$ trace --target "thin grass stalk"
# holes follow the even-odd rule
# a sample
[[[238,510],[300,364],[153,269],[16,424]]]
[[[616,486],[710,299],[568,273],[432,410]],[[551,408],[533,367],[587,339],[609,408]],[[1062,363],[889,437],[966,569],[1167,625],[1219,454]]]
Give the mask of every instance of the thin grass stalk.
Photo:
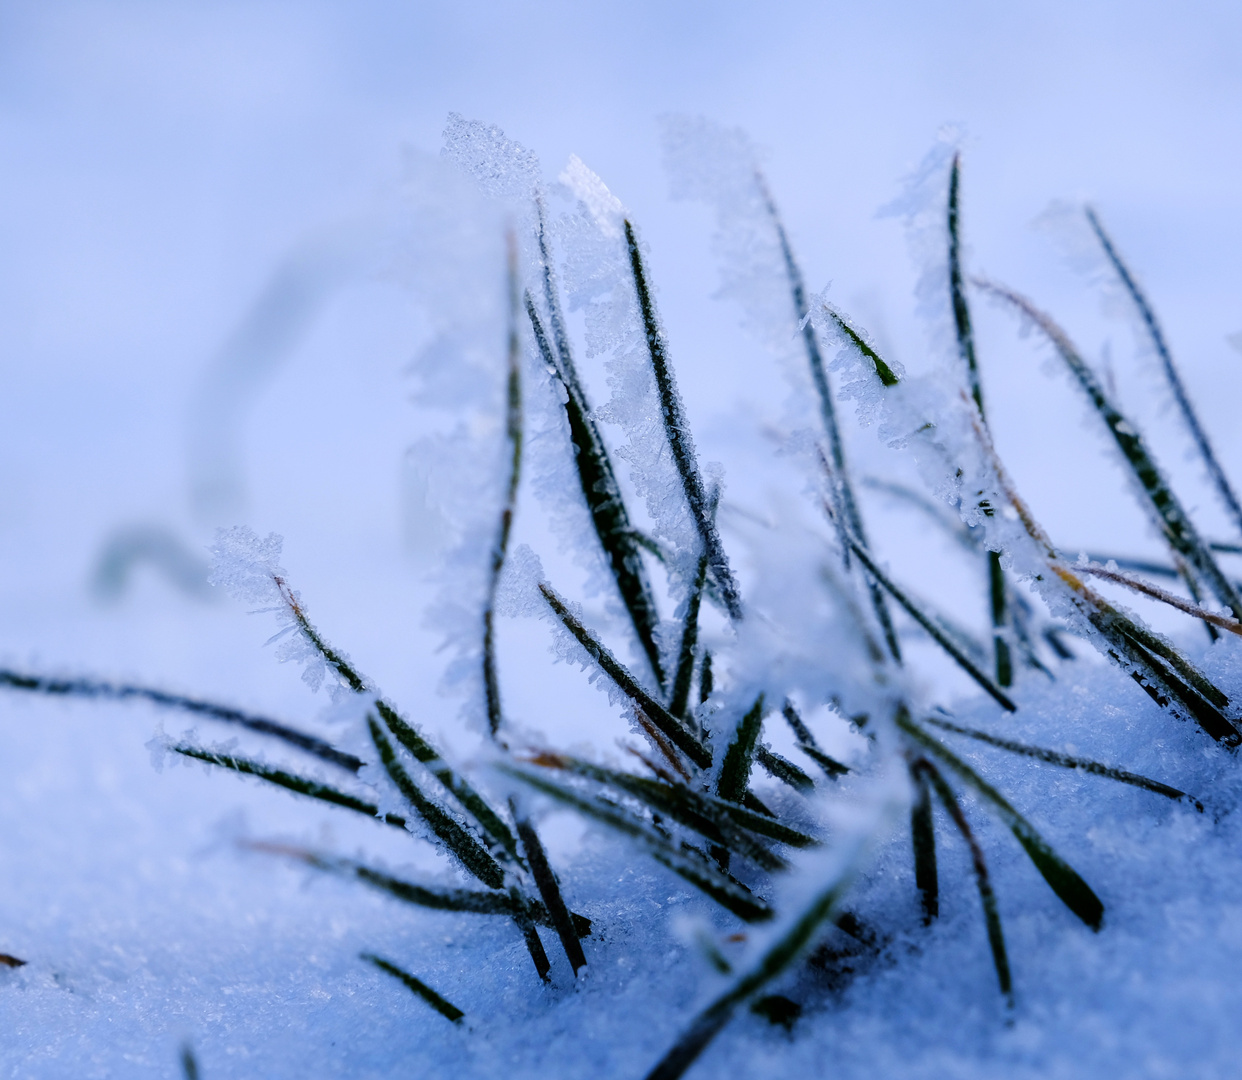
[[[196,1056],[191,1045],[188,1041],[182,1045],[180,1058],[184,1080],[200,1080],[200,1072]]]
[[[395,749],[375,717],[368,716],[367,721],[371,736],[384,768],[402,795],[427,825],[446,850],[451,853],[468,872],[493,889],[501,889],[505,880],[504,872],[491,853],[462,825],[445,810],[423,793],[398,760]]]
[[[397,979],[438,1013],[455,1024],[460,1024],[465,1016],[464,1012],[455,1006],[429,986],[414,976],[388,961],[372,953],[362,952],[360,958],[372,964],[380,970]]]
[[[973,279],[979,287],[1008,303],[1041,330],[1067,365],[1103,420],[1132,471],[1168,544],[1192,566],[1205,585],[1238,619],[1242,621],[1242,599],[1218,566],[1208,546],[1203,540],[1152,457],[1136,427],[1128,421],[1110,399],[1102,385],[1066,334],[1048,315],[1037,308],[1028,299],[1005,287],[982,279]]]
[[[558,882],[535,830],[528,819],[514,811],[519,836],[533,877],[575,976],[587,962],[568,909],[563,899]]]
[[[739,1007],[758,996],[765,987],[789,968],[807,948],[820,928],[837,916],[862,854],[861,846],[846,862],[842,871],[815,894],[786,931],[779,936],[754,967],[697,1016],[680,1038],[648,1075],[646,1080],[678,1080],[734,1016]]]
[[[1221,710],[1229,705],[1229,698],[1205,677],[1175,648],[1109,604],[1062,561],[1054,545],[1017,492],[977,414],[972,420],[975,434],[994,471],[999,487],[1011,504],[1029,537],[1039,546],[1050,572],[1069,588],[1069,598],[1086,621],[1108,641],[1107,655],[1128,673],[1157,704],[1198,723],[1207,734],[1226,745],[1238,745],[1242,737]]]
[[[656,636],[659,616],[640,550],[642,543],[632,525],[605,444],[594,422],[562,330],[555,334],[557,345],[555,352],[531,296],[526,292],[526,308],[536,342],[545,365],[554,372],[566,392],[565,412],[575,453],[574,462],[592,523],[618,590],[657,683],[664,690],[666,678]],[[559,304],[551,284],[544,284],[554,328],[559,324]],[[545,264],[545,275],[551,272]]]
[[[770,750],[762,745],[757,745],[755,752],[755,761],[773,778],[793,788],[803,794],[810,794],[814,789],[814,781],[805,771],[781,755]]]
[[[676,717],[687,719],[687,710],[695,664],[700,606],[707,575],[708,560],[705,552],[699,560],[695,578],[687,601],[678,656],[678,662],[670,700],[669,711]]]
[[[1242,635],[1242,622],[1215,613],[1155,585],[1119,572],[1113,571],[1104,566],[1078,563],[1075,568],[1083,572],[1123,586],[1141,594],[1157,600],[1216,627],[1237,635]]]
[[[695,764],[701,768],[710,768],[711,756],[707,749],[688,732],[683,724],[645,690],[628,670],[572,613],[565,602],[548,584],[540,582],[539,588],[551,609],[565,627],[609,678],[658,729],[667,738]]]
[[[1091,760],[999,737],[980,730],[962,726],[937,717],[925,716],[923,722],[940,729],[964,736],[1008,752],[1028,757],[1047,763],[1104,777],[1140,788],[1176,800],[1190,797],[1185,792],[1147,777]],[[1189,800],[1201,810],[1202,806],[1196,799]]]
[[[969,847],[983,909],[989,942],[1001,992],[1012,1008],[1013,1002],[1012,980],[999,911],[982,847],[977,841],[952,789],[935,766],[924,758],[920,762],[920,771],[926,775],[942,804]]]
[[[318,737],[299,731],[281,723],[227,706],[147,687],[80,678],[56,678],[26,674],[0,668],[0,687],[44,694],[49,696],[80,697],[121,701],[128,700],[142,700],[154,705],[241,726],[256,733],[271,736],[329,763],[356,774],[364,763],[360,758],[337,749]]]
[[[764,715],[764,695],[760,693],[753,705],[737,725],[733,739],[727,747],[716,787],[716,793],[720,798],[737,803],[741,802],[748,789],[755,750]]]
[[[814,737],[805,724],[793,703],[787,698],[782,707],[782,713],[794,734],[800,749],[815,761],[830,779],[835,780],[838,776],[848,773],[850,769],[822,751]]]
[[[354,811],[404,829],[407,823],[404,817],[389,813],[380,817],[378,805],[322,783],[247,759],[185,744],[178,744],[170,747],[172,751],[183,756],[245,775],[250,775],[272,784],[323,802]]]
[[[637,239],[631,222],[627,219],[624,226],[631,269],[644,327],[646,342],[657,387],[665,433],[690,511],[696,525],[714,579],[719,588],[731,620],[740,620],[743,614],[740,595],[717,529],[711,517],[709,502],[699,470],[687,422],[682,412],[672,369],[668,360],[664,335],[659,323]]]
[[[517,859],[516,843],[509,829],[467,780],[450,767],[429,742],[408,722],[402,719],[392,704],[375,695],[375,707],[388,730],[420,763],[424,764],[436,779],[463,807],[475,820],[497,849]],[[342,654],[330,646],[310,621],[288,585],[280,576],[273,577],[299,628],[327,663],[331,664],[355,693],[372,694],[371,684]]]
[[[1094,209],[1086,205],[1085,215],[1107,258],[1134,304],[1159,358],[1163,370],[1188,429],[1222,501],[1240,531],[1242,531],[1242,507],[1230,484],[1192,405],[1154,310],[1106,231]]]
[[[1059,856],[1035,829],[999,792],[945,745],[918,726],[903,708],[896,717],[897,726],[915,741],[920,747],[949,768],[988,802],[1014,834],[1041,875],[1064,904],[1087,925],[1098,931],[1101,927],[1104,910],[1103,904],[1082,878]]]
[[[921,758],[910,764],[909,771],[915,794],[911,807],[911,830],[916,888],[919,893],[924,925],[930,925],[939,913],[938,874],[937,870],[934,821],[930,791],[926,777],[925,760]]]
[[[897,602],[972,679],[1006,710],[1010,712],[1016,711],[1017,705],[939,628],[934,620],[926,613],[882,571],[862,545],[849,534],[845,534],[846,541],[868,571],[893,597]]]
[[[520,359],[520,342],[518,329],[519,297],[516,240],[511,230],[507,235],[509,313],[508,364],[506,391],[506,437],[510,450],[509,476],[496,537],[493,545],[487,598],[483,614],[482,664],[489,729],[494,739],[498,734],[502,716],[499,684],[495,662],[494,618],[495,597],[504,563],[516,505],[521,469],[523,433]]]
[[[745,922],[758,922],[771,919],[774,913],[767,903],[736,880],[706,861],[701,852],[683,845],[679,847],[640,818],[617,805],[595,797],[587,797],[572,789],[527,770],[501,765],[501,770],[551,798],[641,843],[653,858],[694,886]]]

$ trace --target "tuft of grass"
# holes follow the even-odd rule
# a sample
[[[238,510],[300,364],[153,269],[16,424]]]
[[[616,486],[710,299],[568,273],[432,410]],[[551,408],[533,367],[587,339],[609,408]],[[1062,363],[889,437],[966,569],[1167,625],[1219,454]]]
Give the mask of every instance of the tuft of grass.
[[[362,952],[360,958],[401,982],[434,1010],[452,1023],[460,1025],[466,1014],[425,983],[389,961],[369,952]]]

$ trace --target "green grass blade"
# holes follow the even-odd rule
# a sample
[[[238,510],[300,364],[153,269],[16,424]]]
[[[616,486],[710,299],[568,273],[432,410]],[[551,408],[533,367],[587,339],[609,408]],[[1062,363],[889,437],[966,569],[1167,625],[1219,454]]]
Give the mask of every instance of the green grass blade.
[[[649,823],[617,805],[598,798],[587,797],[572,789],[527,770],[501,765],[503,771],[544,794],[590,818],[640,842],[656,860],[683,878],[744,921],[755,922],[771,919],[773,911],[765,902],[734,879],[718,870],[693,849],[677,846],[654,829]]]
[[[453,1023],[460,1024],[465,1014],[458,1008],[416,977],[384,959],[371,953],[362,952],[360,958],[372,964],[380,970],[400,981],[438,1013]]]
[[[497,848],[515,860],[520,861],[516,839],[507,825],[468,781],[449,766],[430,743],[411,724],[400,717],[393,707],[381,699],[377,699],[375,707],[390,732],[405,749],[431,772],[441,784],[475,819]]]
[[[935,621],[883,572],[859,542],[847,533],[844,538],[855,554],[871,574],[907,612],[975,682],[1009,712],[1016,711],[1017,706],[937,625]]]
[[[814,789],[814,781],[805,771],[784,757],[761,745],[756,747],[755,760],[771,777],[793,788],[803,794],[810,794]]]
[[[734,803],[741,802],[749,787],[749,780],[758,736],[762,726],[764,711],[764,697],[762,692],[736,728],[735,734],[726,751],[717,785],[717,796]]]
[[[631,269],[644,327],[646,342],[659,397],[665,435],[682,484],[684,494],[708,560],[711,573],[720,590],[730,616],[735,621],[742,618],[741,598],[718,531],[712,519],[710,504],[699,469],[688,423],[683,415],[672,369],[667,357],[665,338],[656,313],[639,245],[631,221],[625,220],[624,227]]]
[[[924,758],[921,769],[930,781],[947,812],[970,849],[991,950],[1001,992],[1012,1006],[1012,980],[1000,916],[985,857],[951,788],[937,769]]]
[[[1230,484],[1192,405],[1157,318],[1152,307],[1109,236],[1093,208],[1087,206],[1084,213],[1108,259],[1134,304],[1159,358],[1166,378],[1188,429],[1222,501],[1238,528],[1242,532],[1242,507]]]
[[[247,759],[185,744],[170,746],[174,752],[187,757],[257,778],[311,798],[376,818],[380,814],[377,805],[334,788],[328,785]],[[389,813],[381,820],[398,827],[405,828],[405,819]]]
[[[360,758],[337,749],[318,737],[299,731],[281,723],[227,706],[147,687],[81,678],[54,678],[22,673],[8,669],[0,669],[0,687],[58,697],[76,697],[117,701],[140,700],[158,706],[241,726],[257,733],[274,737],[329,763],[356,773],[364,765]]]
[[[905,711],[897,715],[897,725],[917,743],[948,767],[988,802],[1014,834],[1044,879],[1066,906],[1093,930],[1100,930],[1104,911],[1103,904],[1082,878],[1058,855],[1036,830],[1000,793],[946,746],[919,727]]]
[[[663,735],[667,738],[697,766],[707,769],[711,764],[710,752],[685,728],[684,724],[647,692],[628,670],[572,613],[562,598],[547,583],[540,583],[539,588],[555,615],[601,669]]]
[[[606,446],[592,418],[566,342],[565,351],[554,351],[529,292],[526,297],[527,312],[538,348],[545,363],[556,375],[565,391],[564,408],[575,453],[574,458],[580,484],[594,528],[620,595],[658,685],[664,689],[666,680],[656,636],[659,619],[655,601],[639,549],[646,546],[631,524]]]
[[[1074,376],[1101,417],[1144,493],[1148,506],[1169,546],[1190,564],[1203,583],[1238,619],[1242,620],[1242,599],[1219,568],[1208,545],[1204,542],[1148,450],[1136,426],[1129,422],[1109,397],[1103,386],[1067,335],[1051,318],[1018,293],[997,284],[976,279],[979,287],[1008,303],[1037,326],[1048,339]]]
[[[781,934],[753,968],[739,979],[700,1014],[649,1074],[645,1080],[678,1080],[729,1021],[741,1005],[756,998],[767,985],[787,970],[807,948],[820,928],[837,916],[862,854],[861,846],[833,879],[815,893],[790,926]]]
[[[515,813],[516,824],[525,854],[537,887],[575,975],[587,962],[569,911],[563,899],[557,879],[548,861],[545,851],[531,822]]]
[[[782,714],[793,731],[800,750],[818,764],[828,778],[834,780],[850,771],[849,767],[839,762],[822,751],[814,737],[803,721],[792,701],[786,699],[782,708]]]
[[[495,656],[495,597],[507,552],[520,482],[523,441],[523,430],[519,330],[519,295],[516,242],[510,231],[507,235],[509,314],[506,396],[506,437],[509,447],[509,475],[495,540],[492,547],[487,599],[484,607],[481,658],[489,730],[494,739],[497,735],[503,718]]]
[[[504,883],[504,873],[490,852],[462,825],[445,810],[423,793],[398,760],[395,749],[377,720],[373,716],[367,718],[370,732],[384,768],[405,799],[438,839],[443,847],[455,857],[465,869],[490,888],[499,889]]]
[[[1185,792],[1149,778],[1091,760],[1005,739],[976,729],[966,727],[935,717],[928,716],[923,722],[943,730],[958,734],[1009,752],[1062,767],[1105,777],[1119,782],[1138,787],[1174,800],[1186,798],[1202,809],[1197,800],[1191,799]]]
[[[696,655],[699,614],[703,592],[707,578],[708,560],[706,554],[700,557],[696,574],[687,602],[678,657],[678,661],[670,701],[669,711],[676,717],[686,718]]]
[[[924,770],[918,767],[918,763],[912,763],[910,770],[911,779],[915,789],[915,797],[911,807],[911,826],[915,879],[915,883],[920,896],[924,925],[929,925],[939,915],[938,882],[934,821],[929,787]]]

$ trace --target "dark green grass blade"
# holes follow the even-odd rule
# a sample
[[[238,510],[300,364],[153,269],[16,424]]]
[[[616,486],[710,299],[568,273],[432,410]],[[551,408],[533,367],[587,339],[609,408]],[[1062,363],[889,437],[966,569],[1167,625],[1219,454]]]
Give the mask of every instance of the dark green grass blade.
[[[600,668],[649,720],[652,724],[696,765],[703,769],[711,766],[710,754],[685,727],[679,719],[675,717],[646,691],[628,670],[573,614],[560,596],[547,583],[540,583],[539,587],[547,602],[560,621],[587,652]]]
[[[388,703],[377,699],[375,706],[388,729],[401,745],[417,760],[423,764],[475,819],[487,835],[500,850],[515,860],[520,861],[516,840],[511,830],[468,781],[449,766],[430,743],[409,723],[400,717]]]
[[[516,844],[509,829],[466,780],[455,772],[423,736],[407,721],[403,720],[392,705],[376,696],[376,708],[385,724],[413,756],[427,767],[440,784],[474,817],[480,827],[500,849],[516,859]],[[275,582],[303,634],[326,661],[336,669],[354,692],[364,694],[372,692],[371,684],[343,655],[329,645],[310,621],[285,581],[275,576]]]
[[[371,953],[362,952],[360,958],[372,964],[380,970],[400,981],[438,1013],[453,1023],[460,1024],[465,1014],[458,1008],[416,977],[384,959]]]
[[[1185,792],[1149,778],[1091,760],[1021,743],[957,724],[935,717],[924,717],[924,723],[976,740],[1009,752],[1059,766],[1101,776],[1130,785],[1176,800],[1187,798],[1202,810],[1198,800],[1190,799]]]
[[[971,318],[962,275],[960,233],[960,154],[955,154],[951,168],[947,211],[950,294],[959,354],[966,369],[970,393],[982,419],[986,416]],[[987,553],[990,608],[993,630],[993,649],[997,685],[1004,687],[1012,685],[1013,674],[1009,645],[1004,632],[1008,624],[1006,583],[998,552]]]
[[[657,316],[642,257],[632,223],[626,219],[624,226],[631,269],[644,327],[647,346],[657,387],[666,438],[681,481],[685,497],[700,536],[712,576],[719,588],[730,616],[735,621],[742,618],[741,598],[718,531],[712,519],[709,500],[700,474],[689,426],[682,412],[672,368],[668,360],[664,335]]]
[[[915,883],[920,896],[924,925],[929,925],[939,915],[938,882],[934,821],[929,785],[923,769],[913,762],[909,771],[915,790],[915,797],[911,807],[911,826],[915,879]]]
[[[545,363],[557,376],[566,393],[564,407],[575,454],[575,464],[593,526],[632,624],[658,684],[663,690],[666,680],[656,636],[659,619],[655,601],[640,551],[641,542],[631,524],[606,446],[591,416],[585,393],[578,379],[566,337],[562,348],[560,333],[555,353],[529,292],[526,307],[538,348]],[[557,304],[553,316],[553,326],[557,325]]]
[[[947,812],[969,847],[983,909],[989,942],[1001,992],[1012,1006],[1012,980],[1000,916],[985,857],[951,788],[937,769],[924,759],[922,763],[922,770],[930,781]]]
[[[555,875],[547,859],[546,853],[531,822],[515,814],[518,832],[535,882],[575,975],[587,962],[569,911],[564,901]]]
[[[158,706],[241,726],[252,731],[277,738],[324,761],[356,773],[363,765],[362,759],[339,750],[317,737],[297,730],[275,721],[223,705],[147,687],[81,678],[57,678],[26,674],[7,669],[0,669],[0,687],[43,694],[55,697],[77,697],[106,700],[140,700]]]
[[[882,384],[888,388],[899,384],[899,378],[890,367],[850,324],[844,317],[826,305],[825,312],[837,328],[844,334],[847,339],[873,366]]]
[[[1050,317],[1014,291],[990,282],[976,280],[980,287],[1009,304],[1037,326],[1053,345],[1101,417],[1130,468],[1166,541],[1172,549],[1189,563],[1204,584],[1238,619],[1242,619],[1242,600],[1218,566],[1208,545],[1204,542],[1148,450],[1136,426],[1129,422],[1110,399],[1103,386],[1067,335]]]
[[[505,497],[492,550],[487,599],[484,607],[481,659],[489,730],[494,739],[497,735],[502,721],[500,691],[495,659],[495,597],[507,552],[520,482],[523,441],[523,427],[520,365],[519,312],[516,241],[511,231],[507,236],[509,313],[506,396],[506,437],[509,447],[509,473]]]
[[[534,921],[526,907],[521,901],[521,895],[516,886],[512,886],[510,892],[515,904],[515,921],[521,933],[539,978],[544,981],[549,981],[551,965]]]
[[[793,788],[803,794],[810,794],[814,789],[814,781],[805,771],[784,757],[761,745],[756,747],[755,760],[771,777]]]
[[[319,782],[264,765],[251,760],[179,743],[169,748],[178,754],[240,773],[253,776],[291,791],[374,818],[380,814],[377,805]],[[388,813],[382,820],[403,829],[406,824],[405,818]]]
[[[186,1041],[181,1048],[181,1063],[184,1080],[200,1080],[200,1072],[195,1053],[190,1043]]]
[[[671,695],[669,710],[675,717],[686,718],[696,656],[699,615],[702,597],[707,578],[708,560],[706,554],[700,557],[696,574],[687,602],[678,655],[678,662]]]
[[[618,806],[598,798],[587,797],[574,790],[530,771],[501,765],[503,771],[580,813],[642,843],[654,859],[683,878],[744,921],[755,922],[771,919],[773,911],[765,902],[734,879],[718,870],[693,849],[677,846],[650,826],[648,822]]]
[[[368,717],[369,729],[384,768],[405,799],[449,852],[454,855],[464,868],[490,888],[499,889],[504,883],[504,873],[490,852],[463,826],[446,811],[423,793],[398,760],[394,747],[375,718]]]
[[[1135,306],[1154,347],[1179,409],[1221,499],[1238,529],[1242,532],[1242,506],[1232,488],[1191,403],[1154,310],[1113,243],[1093,208],[1087,206],[1084,211],[1088,221],[1110,262]]]
[[[425,909],[488,915],[524,916],[531,922],[551,927],[551,917],[543,905],[512,888],[508,892],[471,890],[413,883],[349,859],[325,855],[308,850],[279,844],[252,843],[247,845],[252,849],[294,858],[318,870],[355,880],[404,902]],[[578,936],[589,936],[592,922],[581,915],[571,914]]]
[[[818,764],[828,778],[834,780],[850,771],[849,767],[841,763],[823,752],[812,734],[805,724],[792,701],[786,699],[782,708],[782,713],[798,741],[799,749]]]
[[[755,748],[762,725],[764,710],[764,697],[761,693],[752,707],[737,726],[733,739],[726,750],[717,786],[717,794],[720,798],[736,803],[741,802],[749,787],[750,774],[753,763]]]
[[[846,534],[846,540],[855,554],[871,574],[907,612],[975,682],[1009,712],[1016,711],[1017,706],[937,625],[935,621],[924,611],[881,570],[869,554],[855,538]]]
[[[947,766],[990,804],[1014,834],[1044,879],[1066,906],[1094,931],[1100,929],[1104,912],[1103,904],[1082,878],[1059,856],[1034,828],[1001,794],[947,747],[922,729],[905,713],[898,713],[897,725],[933,756]]]
[[[762,847],[756,847],[746,834],[748,832],[798,848],[812,847],[819,843],[815,838],[792,828],[776,819],[735,803],[728,802],[683,784],[651,779],[607,768],[560,754],[542,754],[533,760],[538,765],[560,769],[621,791],[645,804],[653,813],[663,815],[701,834],[714,843],[729,847],[767,869],[777,870],[785,864]]]
[[[836,916],[851,881],[854,868],[853,861],[843,873],[816,893],[795,921],[775,942],[752,970],[736,981],[732,987],[701,1012],[665,1056],[648,1075],[646,1080],[678,1080],[744,1003],[758,996],[764,987],[787,970],[809,945],[820,928]]]

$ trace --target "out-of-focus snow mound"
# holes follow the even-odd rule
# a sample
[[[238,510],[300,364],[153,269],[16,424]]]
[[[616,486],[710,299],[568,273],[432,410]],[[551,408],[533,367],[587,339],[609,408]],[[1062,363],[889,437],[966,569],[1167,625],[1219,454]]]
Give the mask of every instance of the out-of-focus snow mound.
[[[554,960],[553,985],[541,986],[507,920],[413,910],[375,892],[239,847],[245,837],[288,840],[340,852],[381,852],[389,869],[451,877],[442,859],[417,853],[397,832],[196,766],[150,771],[151,715],[135,708],[6,698],[0,745],[9,779],[0,788],[4,860],[0,883],[0,948],[30,961],[21,969],[0,971],[0,1076],[167,1077],[175,1071],[178,1045],[191,1041],[205,1077],[454,1075],[460,1077],[643,1076],[718,983],[683,928],[688,918],[717,919],[706,901],[623,843],[553,817],[547,829],[570,904],[594,920],[587,975],[576,988],[562,959]],[[1051,685],[1030,680],[1019,715],[1006,720],[990,702],[958,709],[966,723],[1132,767],[1202,796],[1205,812],[1099,779],[964,746],[1092,885],[1108,907],[1104,930],[1093,935],[1055,900],[1006,831],[969,799],[965,805],[989,852],[1018,990],[1011,1024],[997,992],[967,853],[948,833],[941,844],[942,920],[928,931],[920,928],[904,831],[878,854],[849,904],[886,942],[877,959],[856,962],[854,977],[806,969],[789,982],[807,1008],[790,1035],[749,1014],[734,1023],[696,1066],[697,1074],[956,1077],[1233,1076],[1242,1042],[1233,1019],[1242,1005],[1242,903],[1239,892],[1236,762],[1157,710],[1122,674],[1098,665]],[[397,983],[357,959],[366,950],[406,966],[466,1011],[467,1028],[450,1025]],[[1226,689],[1242,686],[1240,650],[1222,642],[1201,658]]]

